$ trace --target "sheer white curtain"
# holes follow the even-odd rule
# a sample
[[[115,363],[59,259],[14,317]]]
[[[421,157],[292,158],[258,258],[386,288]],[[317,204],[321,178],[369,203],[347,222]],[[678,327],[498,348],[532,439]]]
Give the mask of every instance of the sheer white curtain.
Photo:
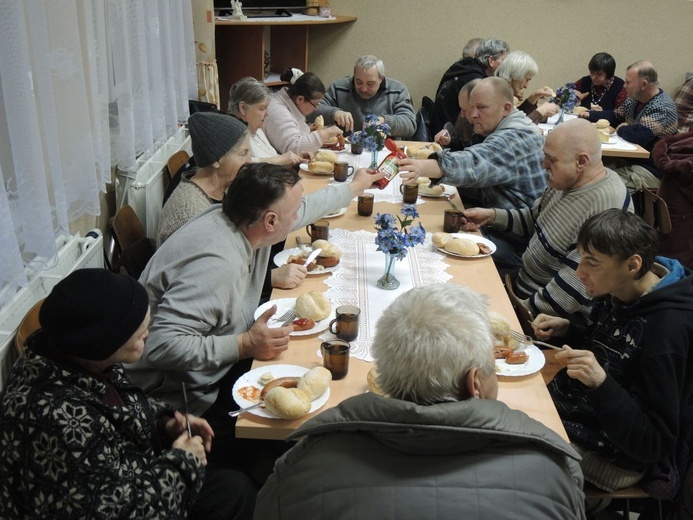
[[[50,267],[56,258],[55,238],[69,232],[69,222],[86,214],[97,215],[99,211],[99,193],[111,179],[111,166],[126,170],[134,168],[138,157],[152,153],[188,118],[188,99],[196,98],[197,92],[191,6],[189,0],[3,0],[0,4],[0,173],[3,182],[0,188],[0,306],[4,305],[27,280],[33,271]]]

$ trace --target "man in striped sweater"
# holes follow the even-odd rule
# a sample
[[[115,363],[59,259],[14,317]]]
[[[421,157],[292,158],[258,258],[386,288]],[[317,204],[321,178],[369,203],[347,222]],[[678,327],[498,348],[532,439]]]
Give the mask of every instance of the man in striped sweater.
[[[521,265],[515,280],[516,291],[533,314],[544,313],[565,317],[575,313],[587,316],[589,299],[575,272],[579,262],[575,239],[582,224],[593,215],[611,208],[632,208],[630,196],[625,186],[617,175],[602,164],[600,139],[594,127],[586,121],[577,119],[562,124],[554,129],[545,140],[543,165],[549,172],[549,187],[531,207],[507,210],[502,209],[472,208],[464,212],[467,219],[466,230],[474,230],[487,224],[497,231],[529,239],[528,247],[521,256]],[[517,264],[519,258],[493,256],[500,271]]]

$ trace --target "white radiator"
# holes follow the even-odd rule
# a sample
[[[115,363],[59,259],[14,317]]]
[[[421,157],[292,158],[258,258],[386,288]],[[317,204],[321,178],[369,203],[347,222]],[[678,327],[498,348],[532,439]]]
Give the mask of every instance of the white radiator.
[[[100,233],[89,232],[90,237],[83,238],[78,235],[69,237],[58,237],[57,242],[58,256],[56,266],[46,271],[37,272],[29,281],[28,285],[20,290],[9,303],[0,310],[0,390],[4,385],[11,368],[17,356],[14,347],[14,339],[18,326],[25,315],[35,303],[47,296],[55,285],[65,276],[76,269],[88,267],[93,268],[104,267],[103,256],[103,240]]]
[[[138,159],[136,170],[132,172],[117,170],[117,207],[119,208],[126,204],[131,206],[137,215],[148,237],[155,238],[158,226],[164,194],[169,181],[166,165],[170,157],[180,150],[185,150],[191,155],[191,142],[186,127],[180,127],[176,133],[151,155]]]

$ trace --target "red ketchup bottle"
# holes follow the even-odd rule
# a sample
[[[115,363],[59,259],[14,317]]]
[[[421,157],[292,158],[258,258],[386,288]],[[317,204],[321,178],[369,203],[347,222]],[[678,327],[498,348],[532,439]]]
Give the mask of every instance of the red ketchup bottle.
[[[399,172],[399,167],[396,160],[406,158],[406,155],[399,149],[394,141],[389,138],[385,140],[385,146],[391,153],[385,157],[374,172],[374,174],[381,172],[385,173],[384,177],[374,182],[373,185],[383,190],[389,183]]]

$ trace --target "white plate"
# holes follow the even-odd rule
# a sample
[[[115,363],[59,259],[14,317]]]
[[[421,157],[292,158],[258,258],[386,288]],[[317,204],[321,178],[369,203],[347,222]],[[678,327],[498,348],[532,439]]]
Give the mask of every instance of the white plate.
[[[509,364],[503,359],[496,359],[497,375],[502,376],[510,376],[515,377],[529,375],[534,373],[542,369],[545,363],[545,357],[542,351],[534,345],[529,345],[525,347],[530,359],[525,364]]]
[[[273,259],[274,263],[279,267],[286,264],[288,260],[291,255],[301,255],[301,249],[297,247],[298,248],[293,248],[284,250],[276,254]],[[326,267],[320,270],[308,271],[308,275],[318,275],[333,272],[339,267],[339,263],[335,266],[331,267]]]
[[[347,207],[344,207],[342,208],[336,212],[326,215],[325,215],[321,218],[334,218],[342,215],[346,213],[347,209]]]
[[[255,320],[263,313],[273,305],[277,304],[277,310],[273,318],[282,316],[287,311],[295,308],[296,298],[283,298],[269,301],[259,307],[255,312],[254,316]],[[332,308],[328,317],[322,320],[318,321],[312,329],[301,331],[295,331],[290,334],[292,336],[305,336],[315,334],[327,329],[331,320],[334,319],[334,313]],[[276,328],[280,327],[282,322],[278,320],[272,319],[267,323],[270,328]]]
[[[309,170],[308,163],[300,163],[300,164],[299,168],[304,171],[317,175],[326,176],[332,176],[334,172],[332,171],[325,173],[327,172],[321,172]]]
[[[472,256],[467,256],[454,253],[448,251],[443,248],[436,247],[439,251],[448,255],[460,258],[481,258],[492,255],[496,250],[496,246],[493,242],[489,240],[484,237],[473,234],[467,233],[450,233],[451,236],[455,238],[463,238],[471,240],[475,242],[484,244],[489,248],[491,252],[487,254],[480,254]]]
[[[248,407],[256,403],[241,397],[238,389],[249,386],[253,386],[260,390],[265,386],[258,381],[260,377],[267,372],[271,372],[275,379],[282,377],[300,377],[310,369],[301,366],[293,365],[276,364],[257,368],[250,371],[238,378],[233,387],[232,391],[232,395],[236,403],[242,408]],[[310,414],[321,408],[328,401],[330,394],[330,389],[328,385],[327,390],[320,396],[311,403]],[[261,417],[272,418],[277,418],[262,408],[257,408],[247,412]]]
[[[430,198],[444,198],[445,194],[451,197],[457,195],[457,188],[454,186],[445,185],[441,184],[444,188],[444,192],[439,195],[432,195],[426,194],[419,192],[419,196]]]

